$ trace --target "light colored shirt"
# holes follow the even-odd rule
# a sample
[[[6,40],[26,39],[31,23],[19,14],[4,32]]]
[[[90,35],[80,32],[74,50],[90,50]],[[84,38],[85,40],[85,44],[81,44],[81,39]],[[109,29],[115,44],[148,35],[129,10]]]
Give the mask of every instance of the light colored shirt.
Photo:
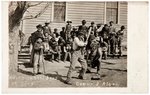
[[[59,36],[54,39],[58,42],[60,37],[61,36]]]
[[[85,46],[85,43],[82,41],[78,39],[80,38],[76,37],[75,36],[73,43],[73,50],[75,50],[79,47],[77,46],[81,47]]]
[[[109,26],[109,33],[114,32],[116,32],[116,28],[113,26]]]
[[[103,27],[99,27],[101,28],[97,28],[96,32],[101,32]]]

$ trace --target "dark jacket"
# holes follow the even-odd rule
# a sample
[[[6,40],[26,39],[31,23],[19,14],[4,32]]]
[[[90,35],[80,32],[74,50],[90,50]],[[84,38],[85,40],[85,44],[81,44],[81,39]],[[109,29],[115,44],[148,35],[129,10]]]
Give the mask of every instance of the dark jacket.
[[[66,35],[65,31],[61,31],[60,34],[60,35],[66,42]]]
[[[35,30],[35,32],[31,34],[31,43],[34,45],[35,42],[39,37],[42,38],[43,41],[43,34],[37,30],[36,32]]]
[[[44,26],[43,29],[44,34],[47,33],[50,35],[52,34],[51,29],[49,26]]]
[[[86,35],[88,31],[88,27],[85,25],[80,25],[78,29],[79,32],[82,32]]]

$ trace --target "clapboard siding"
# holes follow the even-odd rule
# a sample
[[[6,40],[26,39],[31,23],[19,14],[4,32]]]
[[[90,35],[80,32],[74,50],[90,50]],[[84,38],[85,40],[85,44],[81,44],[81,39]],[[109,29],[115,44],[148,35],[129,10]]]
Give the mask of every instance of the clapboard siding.
[[[123,44],[123,45],[127,46],[127,10],[128,12],[127,2],[120,2],[120,25],[124,25],[126,27],[124,35]]]
[[[68,7],[67,11],[68,13],[67,17],[68,19],[73,21],[74,25],[78,25],[82,23],[80,22],[84,19],[86,20],[88,25],[89,25],[91,21],[94,21],[96,23],[103,23],[104,19],[104,2],[68,2],[68,6],[66,7]]]
[[[79,2],[75,1],[73,2],[65,2],[67,3],[66,10],[66,20],[72,20],[72,26],[76,26],[81,25],[81,22],[84,18],[87,22],[87,25],[90,25],[91,21],[94,21],[96,23],[104,23],[105,6],[105,2]],[[40,24],[44,25],[45,21],[51,21],[50,25],[53,32],[54,28],[57,28],[59,32],[63,26],[64,27],[67,24],[64,22],[58,23],[52,21],[52,10],[52,2],[49,2],[49,7],[47,9],[40,17],[33,19],[24,20],[23,23],[23,31],[26,35],[25,40],[25,44],[27,43],[27,39],[30,35],[32,33],[35,31],[36,31],[36,25]],[[120,23],[116,25],[118,29],[119,29],[121,25],[123,25],[127,26],[127,2],[120,2],[120,12],[119,17],[120,17],[119,21]],[[40,5],[29,8],[27,12],[25,13],[24,17],[32,15],[34,16],[38,13],[46,6],[47,2],[45,2],[41,4]],[[32,2],[33,5],[36,2]]]
[[[120,2],[120,24],[125,25],[126,27],[127,23],[127,2]]]
[[[26,34],[30,34],[36,30],[36,25],[39,24],[44,24],[44,22],[48,20],[49,22],[51,18],[51,12],[52,14],[51,9],[52,7],[50,2],[49,6],[43,14],[39,17],[34,19],[30,19],[24,20],[23,24],[24,24],[23,30]],[[27,10],[29,11],[25,13],[24,17],[32,15],[34,16],[40,12],[46,5],[48,3],[45,2],[37,6],[32,7]]]
[[[50,3],[48,8],[46,10],[40,17],[32,19],[27,19],[23,21],[23,31],[25,34],[25,38],[24,43],[25,45],[28,41],[28,38],[31,34],[32,33],[35,31],[36,31],[36,25],[41,24],[43,25],[45,21],[48,21],[46,20],[50,21],[51,17],[51,15],[52,11],[51,13],[52,8],[51,3]],[[45,2],[42,3],[42,4],[29,8],[24,15],[24,17],[31,16],[31,15],[34,16],[40,12],[45,7],[47,3]],[[35,4],[35,2],[33,2],[30,4]]]

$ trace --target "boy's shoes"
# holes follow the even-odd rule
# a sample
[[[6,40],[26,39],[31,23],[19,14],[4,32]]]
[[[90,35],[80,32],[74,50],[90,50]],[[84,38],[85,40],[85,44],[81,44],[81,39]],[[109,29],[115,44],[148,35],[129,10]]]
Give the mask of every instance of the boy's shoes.
[[[55,61],[59,62],[59,59],[55,59]]]
[[[82,76],[79,75],[78,78],[84,80],[86,80],[86,78]]]
[[[99,76],[94,76],[90,79],[93,80],[101,80],[101,77]]]
[[[86,73],[91,73],[91,70],[89,69],[87,69]]]
[[[50,61],[51,62],[53,63],[53,60],[51,58]]]
[[[34,73],[33,72],[33,76],[36,76],[38,74]]]
[[[72,85],[74,83],[70,82],[72,81],[67,79],[65,82],[67,84]]]
[[[39,72],[36,74],[42,74],[44,73]]]

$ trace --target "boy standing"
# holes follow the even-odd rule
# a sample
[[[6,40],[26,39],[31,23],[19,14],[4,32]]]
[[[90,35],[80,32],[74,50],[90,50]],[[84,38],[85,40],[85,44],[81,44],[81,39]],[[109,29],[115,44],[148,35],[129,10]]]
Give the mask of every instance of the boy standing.
[[[86,25],[86,20],[82,20],[82,25],[79,26],[78,31],[79,32],[84,34],[84,38],[83,36],[85,42],[86,38],[87,40],[88,31],[88,27]]]
[[[125,26],[121,26],[121,29],[117,32],[117,36],[118,40],[117,39],[118,43],[119,55],[120,56],[122,56],[122,43],[124,32]]]
[[[71,23],[73,22],[68,20],[67,22],[66,29],[66,39],[67,39],[72,35],[70,35],[72,27]]]
[[[35,32],[31,34],[31,39],[30,37],[31,41],[31,45],[30,43],[31,51],[31,57],[30,62],[31,66],[33,66],[34,60],[33,61],[34,55],[34,48],[33,48],[35,43],[37,39],[37,38],[42,37],[42,39],[44,35],[43,34],[43,29],[41,24],[40,24],[36,26],[37,30],[36,32],[35,30]]]
[[[77,61],[79,61],[82,67],[82,68],[79,74],[78,78],[81,79],[85,79],[85,75],[87,68],[87,64],[84,58],[84,54],[82,53],[81,48],[87,45],[87,42],[84,42],[82,38],[83,38],[84,34],[80,32],[81,33],[78,33],[77,37],[74,38],[73,44],[73,48],[71,62],[70,67],[68,72],[67,77],[66,83],[68,84],[72,84],[71,80],[72,78],[72,73],[75,68],[75,63],[76,65]]]
[[[52,28],[48,25],[50,24],[47,20],[45,23],[45,26],[43,26],[43,30],[45,30],[43,32],[44,34],[47,33],[50,35],[52,34],[51,29]]]
[[[65,27],[62,27],[62,31],[60,31],[60,35],[66,42],[66,36]]]
[[[116,30],[114,26],[113,21],[110,21],[109,31],[109,35],[110,47],[110,52],[113,56],[114,57],[116,53]]]
[[[43,65],[44,66],[43,60],[44,62],[43,55],[43,47],[44,49],[43,42],[43,38],[42,37],[38,37],[34,44],[34,48],[33,46],[34,50],[34,57],[33,62],[34,60],[33,74],[35,75],[43,73],[45,73],[43,67],[44,69]],[[42,65],[42,63],[43,63],[43,64]]]

